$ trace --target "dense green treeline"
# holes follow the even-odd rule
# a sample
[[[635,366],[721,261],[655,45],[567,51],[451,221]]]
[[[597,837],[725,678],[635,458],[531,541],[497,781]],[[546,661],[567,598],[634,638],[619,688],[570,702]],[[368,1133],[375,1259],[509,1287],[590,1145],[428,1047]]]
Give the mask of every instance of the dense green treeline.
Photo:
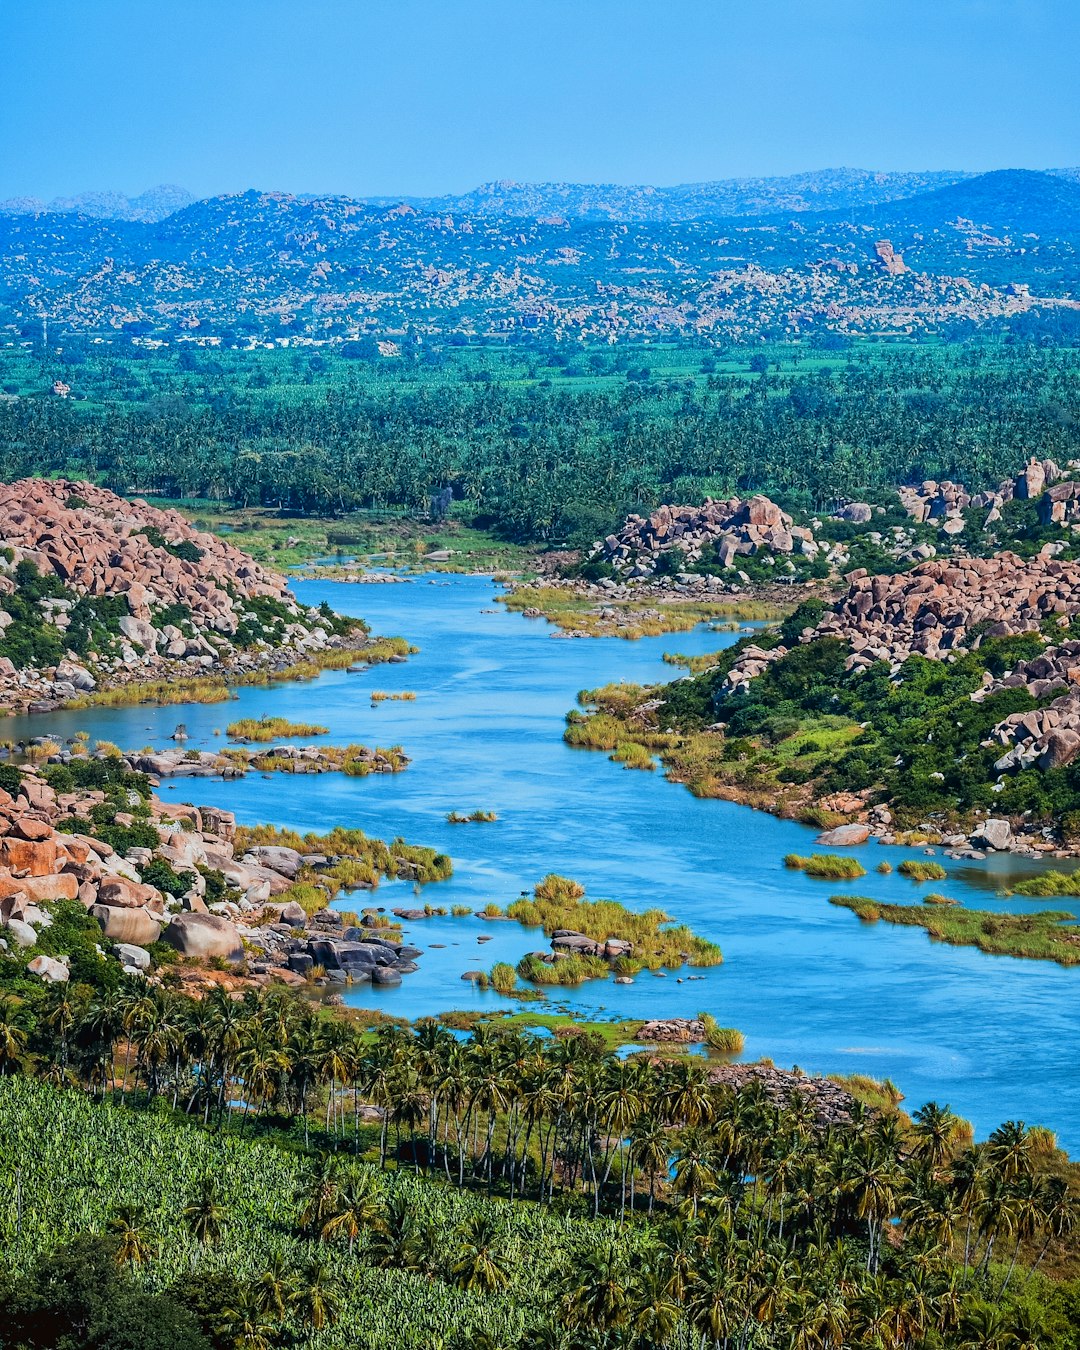
[[[164,1345],[170,1327],[177,1347],[264,1350],[274,1346],[539,1347],[701,1350],[932,1350],[1075,1350],[1080,1287],[1071,1279],[1078,1208],[1071,1170],[1046,1133],[1010,1121],[977,1146],[948,1108],[928,1104],[912,1120],[855,1107],[825,1123],[807,1094],[776,1102],[758,1085],[737,1090],[711,1080],[707,1061],[621,1059],[585,1035],[546,1042],[516,1030],[482,1029],[466,1042],[433,1022],[366,1032],[324,1017],[288,993],[190,1000],[133,982],[110,995],[78,1001],[64,986],[48,991],[34,1006],[5,1004],[0,1040],[0,1231],[6,1256],[0,1348]],[[62,1339],[64,1314],[96,1330],[77,1341]],[[115,1302],[146,1335],[125,1339]],[[99,1272],[89,1289],[75,1269]]]
[[[112,488],[328,513],[392,505],[419,512],[445,484],[481,518],[515,537],[585,542],[634,506],[766,490],[791,505],[821,510],[841,498],[880,495],[900,481],[949,476],[982,487],[1011,473],[1031,454],[1067,459],[1075,448],[1077,354],[1073,351],[985,345],[946,348],[873,345],[811,361],[787,348],[721,363],[696,351],[665,368],[644,348],[641,368],[604,352],[573,355],[583,368],[576,380],[563,354],[443,352],[438,360],[378,364],[297,353],[216,351],[92,354],[72,373],[45,354],[37,370],[69,379],[85,401],[25,391],[0,403],[0,474],[9,479],[33,472],[62,472],[99,479]],[[29,353],[5,356],[4,372],[15,363],[24,378]]]

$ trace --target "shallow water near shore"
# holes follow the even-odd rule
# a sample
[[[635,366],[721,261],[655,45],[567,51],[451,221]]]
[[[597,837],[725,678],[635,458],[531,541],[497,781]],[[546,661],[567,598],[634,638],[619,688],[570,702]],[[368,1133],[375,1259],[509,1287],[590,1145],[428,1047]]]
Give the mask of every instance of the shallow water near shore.
[[[820,881],[783,868],[784,853],[812,851],[814,831],[731,803],[699,800],[657,772],[624,770],[601,753],[571,749],[562,742],[563,720],[579,690],[619,679],[642,682],[674,678],[679,671],[661,660],[663,652],[701,653],[729,644],[739,635],[708,630],[639,639],[554,640],[548,624],[507,613],[495,603],[496,586],[487,578],[444,575],[386,587],[306,580],[295,585],[301,599],[366,617],[378,633],[403,635],[422,649],[405,664],[377,667],[363,674],[329,673],[312,683],[245,689],[225,704],[99,709],[7,721],[5,736],[70,735],[83,728],[126,749],[164,745],[179,721],[186,723],[191,748],[222,747],[227,722],[266,714],[328,725],[327,743],[401,744],[413,762],[404,773],[355,779],[336,774],[165,781],[160,795],[227,807],[244,823],[264,821],[319,833],[339,823],[388,839],[395,835],[451,853],[456,875],[422,891],[398,882],[342,897],[341,908],[506,904],[553,870],[578,879],[592,898],[611,897],[634,909],[658,906],[722,947],[723,966],[642,976],[626,987],[602,980],[554,993],[549,1003],[521,1003],[473,988],[461,975],[548,945],[542,934],[508,922],[446,917],[406,923],[409,940],[425,950],[417,970],[395,988],[355,987],[346,1000],[408,1018],[458,1008],[547,1009],[565,1003],[584,1016],[688,1016],[704,1010],[746,1033],[745,1058],[765,1057],[812,1072],[865,1072],[896,1081],[910,1110],[931,1099],[949,1103],[983,1133],[1008,1117],[1049,1125],[1067,1148],[1080,1150],[1080,1074],[1074,1054],[1080,970],[932,943],[922,929],[866,924],[827,901],[837,891],[905,903],[935,889],[980,909],[1080,909],[1079,901],[1005,899],[996,892],[1031,872],[1031,863],[1001,855],[980,864],[944,860],[949,880],[921,886],[873,871],[886,858],[893,866],[923,851],[868,845],[853,851],[870,873],[856,882]],[[447,811],[496,810],[496,823],[449,825]],[[370,704],[370,692],[415,690],[417,701]]]

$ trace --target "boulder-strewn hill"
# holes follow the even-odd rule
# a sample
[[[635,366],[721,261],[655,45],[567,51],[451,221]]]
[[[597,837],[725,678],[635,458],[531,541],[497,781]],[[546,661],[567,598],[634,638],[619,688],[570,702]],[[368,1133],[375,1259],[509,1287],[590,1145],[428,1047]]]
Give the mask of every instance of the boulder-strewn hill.
[[[339,338],[451,332],[498,334],[519,328],[612,339],[631,334],[714,332],[734,337],[794,335],[825,327],[843,332],[909,332],[959,320],[979,322],[1024,311],[1041,299],[1072,302],[1080,221],[1069,205],[1080,188],[1050,175],[987,175],[952,188],[943,207],[935,193],[908,199],[891,241],[882,239],[882,219],[872,210],[864,220],[831,214],[723,222],[633,223],[424,214],[407,205],[382,209],[341,197],[313,199],[252,192],[198,202],[153,225],[62,215],[0,215],[0,302],[17,323],[44,317],[87,328],[116,329],[135,322],[155,331],[213,334],[241,324],[267,335]],[[1008,211],[1011,234],[1000,239],[953,217],[962,200],[979,203],[981,217],[992,221]]]
[[[284,578],[266,569],[224,540],[192,529],[179,513],[124,499],[89,483],[29,479],[0,486],[0,704],[14,706],[61,701],[96,687],[141,679],[197,675],[224,669],[243,670],[302,658],[362,635],[356,622],[301,607],[289,592]]]

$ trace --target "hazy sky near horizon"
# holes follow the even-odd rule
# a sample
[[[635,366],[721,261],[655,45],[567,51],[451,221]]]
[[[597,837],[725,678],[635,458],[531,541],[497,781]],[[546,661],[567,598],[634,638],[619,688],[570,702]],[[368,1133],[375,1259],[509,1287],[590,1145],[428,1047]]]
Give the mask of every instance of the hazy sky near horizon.
[[[0,196],[54,197],[92,189],[138,190],[170,181],[203,195],[252,187],[361,195],[425,195],[461,191],[495,178],[663,184],[844,166],[880,169],[1046,167],[1080,164],[1080,3],[1076,0],[542,0],[0,0]]]

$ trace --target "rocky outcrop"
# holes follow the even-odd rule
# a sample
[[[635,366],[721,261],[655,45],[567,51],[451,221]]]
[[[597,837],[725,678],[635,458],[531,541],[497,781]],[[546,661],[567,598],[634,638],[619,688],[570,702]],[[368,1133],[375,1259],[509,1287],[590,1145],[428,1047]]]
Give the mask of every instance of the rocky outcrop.
[[[175,670],[194,675],[222,666],[284,662],[339,643],[321,613],[301,607],[289,592],[285,578],[265,568],[220,537],[193,529],[179,512],[157,508],[140,499],[127,500],[91,483],[64,480],[23,479],[0,487],[0,631],[11,623],[4,599],[20,590],[19,564],[28,562],[57,585],[57,594],[35,602],[44,625],[53,627],[62,639],[72,630],[71,613],[81,598],[122,600],[127,611],[117,616],[113,609],[97,620],[90,646],[84,637],[54,668],[16,668],[9,657],[0,656],[0,702],[12,707],[53,706],[96,688]]]
[[[711,1068],[709,1074],[711,1083],[729,1087],[738,1093],[754,1087],[762,1092],[772,1105],[783,1109],[789,1107],[796,1097],[809,1103],[819,1128],[850,1122],[856,1100],[848,1090],[830,1079],[781,1070],[766,1064],[722,1064]]]
[[[184,956],[198,959],[219,958],[232,961],[240,960],[243,955],[243,945],[240,933],[236,926],[223,916],[209,913],[191,912],[174,916],[162,933],[162,939]]]
[[[986,559],[968,557],[927,562],[904,574],[870,576],[863,568],[848,575],[849,590],[819,624],[815,636],[833,636],[848,642],[853,651],[848,666],[867,665],[882,659],[897,667],[913,653],[936,657],[977,646],[983,634],[993,637],[1038,631],[1043,621],[1057,617],[1068,618],[1080,612],[1080,564],[1065,562],[1040,554],[1027,560],[1007,551]]]
[[[1080,482],[1065,481],[1080,465],[1072,460],[1063,468],[1053,460],[1032,458],[1013,478],[1004,480],[994,489],[972,494],[961,484],[948,480],[926,480],[919,484],[899,487],[898,493],[902,506],[916,522],[937,524],[948,533],[958,533],[963,527],[962,517],[970,508],[980,512],[979,520],[983,529],[990,529],[1000,520],[1002,505],[1012,500],[1039,500],[1039,519],[1042,524],[1063,523],[1080,517]]]
[[[705,1043],[706,1038],[706,1030],[704,1022],[699,1019],[669,1018],[648,1020],[638,1030],[636,1037],[638,1041],[680,1044]]]
[[[708,547],[713,546],[721,569],[737,569],[739,559],[761,553],[815,557],[820,549],[811,529],[794,525],[792,518],[767,497],[760,495],[747,499],[708,500],[701,506],[662,505],[651,516],[630,515],[616,534],[606,537],[594,555],[636,576],[649,575],[662,555],[678,548],[688,564],[700,560]]]
[[[0,951],[13,952],[34,947],[40,930],[52,922],[47,906],[56,899],[79,900],[101,927],[103,949],[112,950],[126,972],[154,977],[148,947],[162,939],[183,957],[182,972],[226,961],[241,971],[243,980],[299,982],[312,977],[322,984],[367,981],[391,985],[415,969],[420,950],[405,943],[396,933],[344,926],[341,915],[325,908],[310,915],[294,900],[274,900],[302,870],[331,866],[337,859],[278,846],[258,846],[236,858],[234,817],[223,809],[149,800],[150,819],[161,841],[156,848],[137,847],[121,858],[108,844],[83,834],[66,832],[73,819],[81,821],[103,800],[103,793],[87,790],[60,795],[30,771],[25,771],[17,800],[0,789]],[[165,861],[190,882],[188,891],[176,898],[140,881],[140,869],[156,859]],[[202,867],[222,873],[230,887],[223,898],[208,906]],[[51,980],[64,979],[42,955],[29,962],[29,972]]]

